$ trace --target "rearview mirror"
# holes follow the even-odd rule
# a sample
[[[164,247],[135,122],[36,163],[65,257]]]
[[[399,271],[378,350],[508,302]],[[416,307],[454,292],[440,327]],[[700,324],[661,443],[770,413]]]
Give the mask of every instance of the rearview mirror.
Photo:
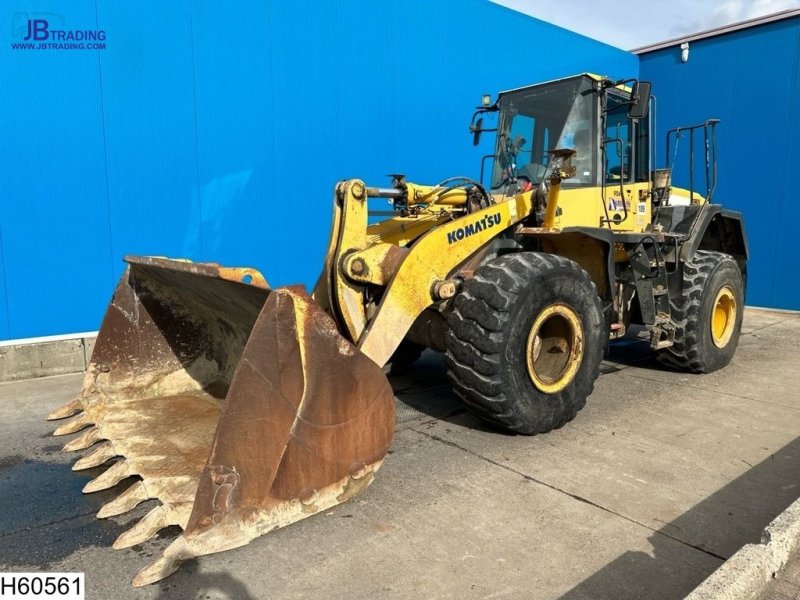
[[[628,110],[628,117],[632,119],[644,119],[648,114],[652,87],[651,82],[643,81],[637,81],[633,86],[631,96],[631,103]]]
[[[473,133],[473,146],[477,146],[479,144],[481,135],[483,122],[483,118],[481,116],[470,128]]]

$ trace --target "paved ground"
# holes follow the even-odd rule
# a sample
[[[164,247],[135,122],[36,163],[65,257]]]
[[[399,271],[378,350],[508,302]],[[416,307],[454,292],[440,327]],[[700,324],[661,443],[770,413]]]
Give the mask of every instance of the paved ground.
[[[249,546],[187,563],[180,572],[157,585],[135,590],[127,583],[176,532],[129,550],[113,551],[109,547],[118,534],[147,508],[109,522],[96,520],[93,513],[120,490],[83,496],[80,491],[92,472],[71,473],[68,465],[73,459],[59,450],[65,438],[53,439],[43,415],[76,394],[81,378],[74,375],[0,384],[0,570],[86,571],[89,598],[432,598],[681,598],[745,542],[757,542],[763,527],[800,495],[800,363],[797,352],[800,315],[748,310],[739,352],[729,368],[707,376],[691,376],[659,370],[633,339],[616,346],[588,404],[575,421],[556,432],[532,438],[507,435],[488,429],[462,410],[447,386],[440,357],[428,355],[414,375],[392,379],[401,407],[393,449],[373,486],[350,502],[257,540]],[[785,576],[800,582],[796,569]]]
[[[794,555],[788,562],[786,566],[770,584],[759,600],[800,600],[800,555]]]

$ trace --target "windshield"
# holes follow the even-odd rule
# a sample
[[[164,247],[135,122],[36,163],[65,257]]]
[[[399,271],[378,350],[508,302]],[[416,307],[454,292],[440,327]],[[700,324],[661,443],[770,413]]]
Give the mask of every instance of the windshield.
[[[500,127],[497,139],[497,158],[493,169],[492,188],[498,188],[511,180],[514,176],[537,184],[546,173],[549,150],[571,148],[577,151],[571,162],[576,168],[576,177],[564,181],[564,185],[591,185],[595,183],[596,147],[597,137],[593,135],[594,99],[591,82],[584,77],[580,77],[508,93],[503,95],[501,101]]]

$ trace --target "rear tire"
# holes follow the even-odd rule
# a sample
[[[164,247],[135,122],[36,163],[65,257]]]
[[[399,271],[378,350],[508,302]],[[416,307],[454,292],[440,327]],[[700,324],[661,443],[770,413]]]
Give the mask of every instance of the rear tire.
[[[675,344],[657,353],[657,359],[664,365],[677,370],[699,373],[709,373],[726,366],[732,358],[737,348],[741,330],[744,302],[744,287],[741,271],[731,256],[724,253],[698,250],[692,260],[683,264],[683,295],[671,302],[672,323],[675,328]]]
[[[587,273],[576,263],[562,256],[529,252],[520,252],[495,258],[480,266],[455,298],[448,322],[446,361],[454,388],[468,409],[480,418],[506,429],[528,435],[550,431],[573,419],[593,390],[608,334],[597,289]]]

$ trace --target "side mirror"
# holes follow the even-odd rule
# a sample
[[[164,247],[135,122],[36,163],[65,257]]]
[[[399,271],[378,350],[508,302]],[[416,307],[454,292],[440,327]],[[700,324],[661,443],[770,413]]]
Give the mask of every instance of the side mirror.
[[[470,129],[473,133],[473,146],[477,146],[479,144],[482,131],[483,119],[481,116],[473,125],[471,125]]]
[[[628,117],[632,119],[642,119],[648,116],[652,85],[651,82],[643,81],[637,81],[633,86],[631,97],[631,103],[628,110]]]

